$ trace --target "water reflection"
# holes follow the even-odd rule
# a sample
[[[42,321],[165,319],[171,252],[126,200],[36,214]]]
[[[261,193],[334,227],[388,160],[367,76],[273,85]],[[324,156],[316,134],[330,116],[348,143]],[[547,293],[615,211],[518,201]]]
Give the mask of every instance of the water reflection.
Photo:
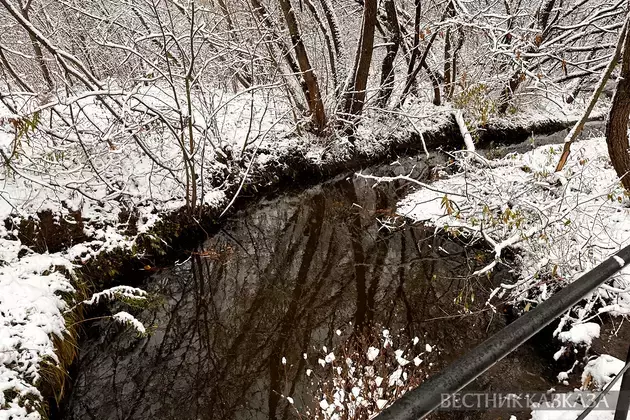
[[[297,405],[312,403],[313,387],[304,373],[307,365],[316,365],[322,346],[331,349],[357,335],[381,334],[384,327],[411,337],[417,336],[443,351],[436,358],[436,370],[504,324],[483,305],[490,286],[488,279],[469,280],[468,276],[482,261],[481,255],[420,226],[407,226],[390,232],[379,221],[393,216],[393,206],[405,188],[400,185],[381,185],[373,189],[373,182],[353,177],[320,186],[305,193],[274,200],[231,221],[225,229],[207,241],[192,256],[189,261],[152,277],[147,288],[164,298],[158,306],[141,312],[138,317],[155,330],[149,338],[140,339],[107,321],[93,326],[90,339],[82,345],[79,372],[66,413],[66,419],[283,419],[296,417],[295,410],[282,395],[294,396]],[[464,317],[465,307],[476,314]]]

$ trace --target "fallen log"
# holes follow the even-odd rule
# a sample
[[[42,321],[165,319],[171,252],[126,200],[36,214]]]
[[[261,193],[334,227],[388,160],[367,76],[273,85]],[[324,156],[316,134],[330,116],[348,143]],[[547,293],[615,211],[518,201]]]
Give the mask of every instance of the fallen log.
[[[493,144],[501,144],[505,145],[521,143],[533,135],[550,135],[573,127],[578,121],[580,117],[570,117],[572,118],[560,119],[546,118],[516,123],[503,120],[493,120],[488,125],[477,128],[480,133],[477,148],[488,147]],[[586,122],[596,122],[605,120],[605,113],[599,112],[588,117]],[[560,139],[558,143],[563,142]]]

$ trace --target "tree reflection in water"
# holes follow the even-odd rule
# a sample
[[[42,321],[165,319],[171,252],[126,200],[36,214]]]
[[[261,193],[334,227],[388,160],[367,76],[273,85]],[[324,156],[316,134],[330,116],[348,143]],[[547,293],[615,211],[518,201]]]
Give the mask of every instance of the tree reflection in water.
[[[373,182],[357,178],[321,185],[304,193],[274,200],[235,218],[228,226],[203,244],[187,263],[152,276],[146,288],[164,297],[158,308],[146,309],[137,316],[156,331],[143,340],[107,321],[91,327],[99,331],[83,344],[76,382],[67,410],[67,419],[270,419],[295,417],[295,410],[282,395],[294,397],[297,406],[313,403],[314,386],[305,374],[306,367],[316,365],[325,345],[329,350],[356,336],[380,336],[384,327],[411,337],[417,336],[442,350],[436,369],[480,341],[503,322],[484,307],[490,280],[470,280],[468,276],[475,268],[473,252],[420,226],[407,226],[391,232],[380,228],[376,218],[391,215],[402,186],[383,185],[373,188]],[[466,303],[470,308],[475,314],[461,317]],[[473,289],[477,297],[472,305],[466,297]]]

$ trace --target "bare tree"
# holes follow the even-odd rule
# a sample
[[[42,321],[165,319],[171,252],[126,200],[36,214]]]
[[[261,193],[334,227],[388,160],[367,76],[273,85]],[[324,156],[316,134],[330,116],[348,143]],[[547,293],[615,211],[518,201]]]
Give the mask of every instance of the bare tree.
[[[537,26],[538,32],[535,37],[534,42],[535,46],[530,46],[527,51],[530,53],[534,53],[537,47],[541,45],[549,31],[548,25],[550,15],[555,3],[555,0],[541,0],[541,2],[537,12]],[[507,85],[504,89],[499,100],[499,113],[504,114],[508,108],[512,97],[514,93],[525,79],[523,72],[519,70],[512,75]]]
[[[345,112],[353,116],[360,115],[365,104],[367,84],[372,59],[375,30],[377,22],[378,0],[366,0],[364,6],[361,34],[357,48],[355,63],[351,80],[348,86],[345,107]]]
[[[451,28],[452,27],[448,26],[444,34],[444,89],[445,93],[449,92],[454,81],[453,69],[453,65],[454,49],[452,43]],[[455,15],[455,7],[452,2],[447,6],[446,15],[447,18],[453,18]]]
[[[308,53],[304,44],[296,16],[290,0],[278,0],[282,9],[290,35],[302,76],[306,86],[306,92],[307,102],[316,128],[316,132],[321,133],[324,131],[326,124],[326,116],[320,88],[315,72],[311,64]]]

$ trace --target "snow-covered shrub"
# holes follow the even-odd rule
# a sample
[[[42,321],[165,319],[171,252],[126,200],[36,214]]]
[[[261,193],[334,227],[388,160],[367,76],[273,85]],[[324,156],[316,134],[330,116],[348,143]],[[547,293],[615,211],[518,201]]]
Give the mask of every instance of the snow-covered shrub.
[[[147,292],[138,288],[127,286],[115,286],[99,292],[93,293],[89,299],[83,301],[67,311],[73,311],[79,306],[86,306],[97,305],[103,301],[108,303],[119,302],[132,306],[142,306],[147,300]],[[112,319],[120,324],[128,326],[134,329],[142,336],[147,334],[145,326],[131,314],[125,311],[120,311],[112,314]]]

